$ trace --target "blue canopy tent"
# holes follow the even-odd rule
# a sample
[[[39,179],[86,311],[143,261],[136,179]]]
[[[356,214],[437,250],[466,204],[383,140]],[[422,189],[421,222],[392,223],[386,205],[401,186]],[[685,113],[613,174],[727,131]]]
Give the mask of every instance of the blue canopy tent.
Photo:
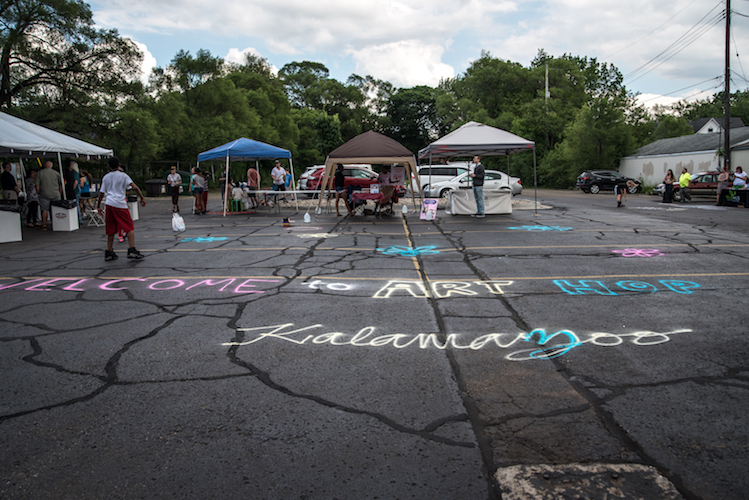
[[[238,139],[204,152],[198,155],[198,167],[201,161],[205,161],[225,158],[225,172],[227,181],[230,161],[258,161],[262,159],[274,159],[285,158],[289,159],[289,164],[292,177],[292,187],[294,183],[293,165],[291,159],[291,153],[287,150],[261,142],[245,138]],[[224,204],[224,217],[226,213],[226,204]]]

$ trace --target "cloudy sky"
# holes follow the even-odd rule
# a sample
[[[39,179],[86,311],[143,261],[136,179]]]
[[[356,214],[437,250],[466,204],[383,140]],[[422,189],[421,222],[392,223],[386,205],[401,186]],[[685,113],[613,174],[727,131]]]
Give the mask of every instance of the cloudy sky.
[[[402,87],[437,84],[441,78],[459,76],[485,50],[493,56],[528,66],[540,48],[553,56],[568,54],[592,57],[616,65],[625,76],[626,88],[639,93],[646,104],[665,103],[715,92],[723,86],[725,23],[722,19],[725,0],[379,0],[127,0],[98,0],[90,2],[97,27],[114,28],[137,43],[146,54],[146,67],[166,66],[180,49],[194,54],[201,48],[232,61],[241,61],[246,51],[265,57],[276,69],[292,61],[309,60],[325,64],[332,77],[344,83],[351,74],[370,75]],[[749,15],[749,0],[733,0],[732,37],[732,90],[747,90],[749,69],[749,19],[738,14]]]

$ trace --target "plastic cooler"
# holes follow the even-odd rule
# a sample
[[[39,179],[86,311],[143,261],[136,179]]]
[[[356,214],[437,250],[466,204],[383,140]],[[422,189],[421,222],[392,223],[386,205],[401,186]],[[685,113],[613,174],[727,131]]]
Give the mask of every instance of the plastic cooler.
[[[21,220],[21,207],[17,205],[0,205],[0,243],[22,241]]]
[[[73,231],[79,229],[77,206],[76,200],[53,200],[51,203],[51,209],[52,231]]]
[[[139,214],[138,199],[136,195],[128,195],[127,198],[128,206],[131,216],[132,220],[135,221],[139,220]]]

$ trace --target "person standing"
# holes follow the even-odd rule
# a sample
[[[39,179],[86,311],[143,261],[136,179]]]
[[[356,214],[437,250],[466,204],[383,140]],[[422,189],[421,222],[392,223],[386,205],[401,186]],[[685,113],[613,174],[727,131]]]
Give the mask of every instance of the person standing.
[[[170,166],[170,173],[167,177],[167,181],[170,187],[173,206],[173,212],[179,212],[179,194],[180,185],[182,181],[181,177],[177,170],[176,166]]]
[[[71,161],[69,164],[65,177],[65,182],[66,198],[69,200],[76,200],[77,211],[78,213],[79,225],[82,224],[82,216],[80,208],[80,174],[77,162]]]
[[[259,175],[255,167],[250,166],[247,171],[247,182],[248,196],[252,204],[252,208],[255,209],[257,208],[258,204],[255,192],[259,189]]]
[[[25,180],[25,184],[27,204],[27,227],[41,226],[41,224],[38,220],[37,214],[39,206],[39,199],[35,184],[35,180],[37,173],[33,168],[29,173]]]
[[[191,185],[192,191],[194,195],[195,201],[195,214],[198,215],[206,213],[203,206],[203,192],[206,187],[205,178],[201,173],[201,172],[198,168],[194,168],[194,174],[191,180]]]
[[[664,179],[664,186],[663,203],[672,203],[673,195],[673,183],[675,182],[675,178],[672,170],[668,169],[667,173]]]
[[[275,160],[275,165],[271,172],[271,176],[273,181],[273,185],[272,187],[274,191],[285,191],[285,181],[286,171],[281,165],[279,160]],[[281,199],[285,201],[285,196]]]
[[[80,199],[83,200],[81,204],[85,205],[85,209],[94,209],[92,202],[91,197],[91,192],[92,178],[89,172],[83,169],[80,173]]]
[[[17,202],[20,189],[12,172],[12,166],[8,161],[3,164],[3,171],[0,175],[0,181],[2,188],[3,199]]]
[[[127,203],[127,190],[131,188],[137,191],[141,201],[141,207],[146,205],[143,193],[127,174],[119,170],[120,162],[118,158],[114,157],[109,159],[110,172],[103,177],[97,201],[97,211],[102,215],[101,201],[106,194],[106,206],[105,223],[107,239],[107,249],[105,253],[105,260],[110,261],[118,258],[113,249],[114,236],[119,230],[123,231],[128,239],[129,246],[126,257],[133,259],[141,259],[145,256],[135,248],[135,236],[133,223]]]
[[[679,183],[681,195],[681,202],[684,203],[691,201],[691,192],[689,187],[689,183],[691,180],[691,176],[687,171],[686,167],[683,167],[682,172],[679,179]]]
[[[336,194],[336,208],[337,216],[341,216],[339,209],[339,201],[342,196],[344,198],[344,202],[348,211],[349,215],[353,215],[348,200],[348,198],[345,186],[345,177],[343,172],[344,168],[342,164],[337,164],[337,169],[334,175],[334,183]]]
[[[718,177],[717,196],[716,205],[721,205],[721,194],[724,189],[728,189],[730,185],[730,177],[727,166],[723,166],[720,173]]]
[[[480,156],[474,156],[473,160],[474,166],[470,175],[473,181],[473,191],[477,208],[477,213],[471,216],[478,218],[485,218],[484,209],[483,189],[485,173],[485,169],[481,162]]]
[[[42,215],[42,229],[48,229],[47,223],[52,201],[60,200],[63,189],[62,179],[59,173],[53,169],[53,165],[51,161],[44,162],[44,168],[37,173],[35,183],[39,197],[39,203]]]
[[[209,187],[209,183],[210,175],[208,170],[204,170],[201,174],[204,180],[204,189],[202,195],[202,200],[203,214],[207,214],[207,207]]]

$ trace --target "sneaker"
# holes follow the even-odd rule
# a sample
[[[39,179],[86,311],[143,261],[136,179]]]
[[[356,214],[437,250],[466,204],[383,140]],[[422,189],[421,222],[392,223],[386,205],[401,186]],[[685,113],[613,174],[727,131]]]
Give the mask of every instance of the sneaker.
[[[475,217],[473,218],[477,217],[477,214],[471,214],[471,217]]]
[[[105,261],[109,261],[118,259],[118,257],[114,251],[106,250],[105,251]]]
[[[135,247],[131,247],[133,248],[129,248],[127,254],[127,258],[132,259],[140,259],[144,258],[144,255],[139,252]]]
[[[476,214],[475,217],[478,218],[485,218],[485,214]]]

